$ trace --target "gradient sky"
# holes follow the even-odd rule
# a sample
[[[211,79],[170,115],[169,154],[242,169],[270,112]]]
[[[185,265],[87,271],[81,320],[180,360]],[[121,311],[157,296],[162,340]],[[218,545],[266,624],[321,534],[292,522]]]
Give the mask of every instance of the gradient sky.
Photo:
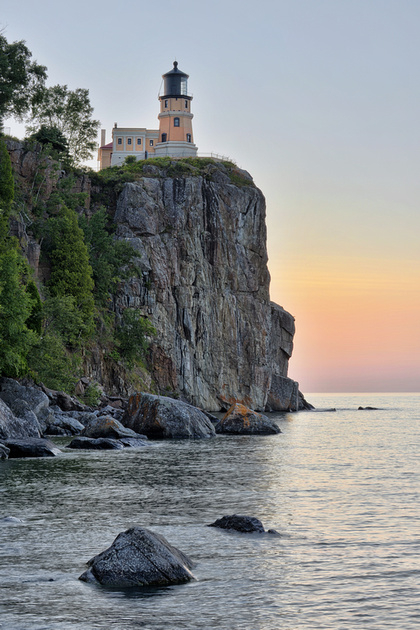
[[[420,391],[420,122],[420,1],[414,0],[214,0],[205,3],[198,0],[119,0],[72,0],[71,4],[48,0],[1,0],[0,25],[9,41],[24,39],[36,60],[48,67],[49,83],[88,88],[95,115],[110,135],[113,124],[156,128],[161,75],[171,69],[175,57],[181,69],[190,74],[189,91],[193,93],[194,135],[200,153],[214,152],[228,156],[251,173],[266,197],[271,298],[295,315],[297,331],[289,375],[300,382],[302,391]],[[19,137],[23,129],[13,121],[5,123]]]

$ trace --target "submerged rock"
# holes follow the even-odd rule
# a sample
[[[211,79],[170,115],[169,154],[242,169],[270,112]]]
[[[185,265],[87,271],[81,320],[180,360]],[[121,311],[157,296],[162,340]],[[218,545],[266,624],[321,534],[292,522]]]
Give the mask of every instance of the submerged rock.
[[[230,516],[224,516],[208,526],[211,527],[215,527],[228,530],[232,530],[244,533],[267,533],[279,536],[278,531],[270,529],[267,532],[259,518],[235,514]]]
[[[128,407],[122,421],[125,426],[152,439],[164,439],[207,438],[215,435],[215,430],[211,421],[202,411],[186,403],[166,397],[142,393],[138,393],[130,397]]]
[[[41,438],[28,438],[24,439],[7,439],[2,441],[10,451],[8,455],[9,458],[43,457],[53,457],[61,453],[61,450],[54,445],[51,441]]]
[[[215,427],[216,433],[223,434],[261,435],[277,434],[281,432],[277,424],[266,416],[252,410],[239,403],[235,403],[228,411]]]
[[[10,451],[3,443],[0,443],[0,460],[3,459],[7,459],[9,455]]]
[[[169,543],[164,537],[144,528],[134,527],[124,532],[120,533],[109,548],[93,558],[87,563],[90,568],[81,575],[79,579],[86,582],[100,583],[105,586],[116,587],[163,586],[173,584],[185,583],[195,578],[190,570],[193,566],[191,559]]]
[[[124,445],[120,442],[122,441],[109,438],[92,438],[79,436],[73,439],[67,447],[72,449],[95,450],[120,450],[124,448]]]

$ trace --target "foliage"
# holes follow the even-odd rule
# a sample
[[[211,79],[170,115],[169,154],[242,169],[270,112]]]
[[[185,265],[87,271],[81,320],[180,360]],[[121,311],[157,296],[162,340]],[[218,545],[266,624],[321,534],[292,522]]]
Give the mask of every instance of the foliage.
[[[68,143],[66,138],[60,129],[56,127],[50,127],[46,125],[42,125],[39,130],[30,137],[30,139],[33,139],[43,145],[51,145],[52,148],[58,155],[63,154],[65,157],[68,153]]]
[[[138,161],[135,155],[129,155],[125,158],[124,163],[125,165],[132,164],[133,164]]]
[[[140,361],[145,356],[149,343],[148,338],[155,335],[156,331],[148,319],[143,317],[136,309],[129,308],[124,311],[121,325],[116,332],[116,336],[119,346],[119,351],[128,364],[132,366],[135,362]]]
[[[65,295],[63,296],[51,296],[46,299],[43,305],[43,322],[44,332],[54,331],[54,333],[59,334],[64,343],[70,347],[77,347],[81,342],[81,336],[91,331],[86,329],[86,323],[84,315],[77,306],[75,297],[71,295]]]
[[[0,136],[0,244],[8,236],[9,226],[9,218],[13,200],[14,200],[14,181],[10,157],[3,137]]]
[[[80,360],[78,355],[67,350],[61,336],[53,330],[45,332],[35,345],[34,344],[28,356],[29,373],[36,382],[41,382],[46,386],[55,390],[62,390],[71,393],[74,389],[75,385],[79,378],[78,371]]]
[[[28,272],[28,266],[16,248],[10,247],[0,253],[0,374],[12,377],[19,377],[26,373],[27,369],[26,357],[30,349],[36,342],[38,338],[35,332],[29,329],[26,323],[31,314],[33,302],[26,286],[26,279]]]
[[[121,268],[129,263],[136,254],[136,252],[126,241],[116,240],[110,233],[107,228],[108,220],[108,216],[105,208],[100,208],[89,220],[84,216],[79,219],[79,223],[84,233],[85,238],[89,251],[89,259],[93,270],[94,288],[95,297],[99,304],[105,305],[115,287],[116,283],[120,280]]]
[[[92,154],[96,147],[96,139],[100,121],[92,119],[93,109],[90,103],[88,89],[78,88],[73,91],[68,89],[68,85],[56,85],[48,88],[44,87],[40,93],[39,98],[33,103],[31,113],[31,126],[27,128],[28,133],[33,133],[43,126],[59,130],[67,140],[69,152],[75,164],[79,164],[84,160],[91,158]]]
[[[100,402],[103,393],[101,387],[95,382],[91,382],[86,389],[83,396],[84,402],[89,406],[93,407],[97,406]]]
[[[41,335],[42,330],[43,312],[43,307],[42,303],[37,287],[35,283],[31,278],[27,283],[26,289],[29,296],[32,302],[31,308],[31,312],[26,322],[27,327],[39,335]]]
[[[13,116],[20,120],[36,101],[39,95],[39,91],[46,79],[46,67],[31,61],[31,53],[26,46],[24,41],[19,41],[9,44],[4,36],[0,34],[0,131],[2,127],[3,119],[9,116]]]
[[[72,296],[74,300],[74,309],[80,312],[83,319],[79,331],[79,335],[85,336],[92,332],[94,309],[92,269],[89,263],[89,257],[82,231],[78,224],[76,212],[63,205],[57,217],[53,217],[48,220],[48,230],[47,249],[52,268],[48,287],[52,297],[59,297]]]

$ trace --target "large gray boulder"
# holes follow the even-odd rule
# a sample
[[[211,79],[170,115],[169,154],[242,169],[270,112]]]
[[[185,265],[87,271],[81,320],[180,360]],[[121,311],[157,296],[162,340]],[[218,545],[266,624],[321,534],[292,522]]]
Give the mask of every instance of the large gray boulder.
[[[33,413],[37,416],[45,409],[49,407],[49,401],[48,397],[44,392],[37,388],[23,385],[12,379],[4,377],[0,379],[0,397],[12,410],[17,416],[18,414],[13,408],[16,401],[20,400],[24,400]]]
[[[87,423],[81,433],[82,436],[94,438],[108,438],[119,439],[124,437],[148,439],[145,436],[141,436],[131,429],[126,427],[116,419],[109,415],[102,416],[98,416],[94,414],[89,414],[89,418]]]
[[[4,445],[9,449],[8,458],[14,458],[41,457],[53,457],[61,453],[61,450],[56,447],[51,441],[40,438],[27,438],[23,439],[11,439],[3,440]]]
[[[152,439],[165,439],[206,438],[215,436],[215,431],[213,425],[207,416],[200,410],[186,403],[166,397],[142,393],[137,393],[130,397],[128,407],[122,421],[125,426]]]
[[[87,563],[90,568],[80,576],[80,580],[88,582],[99,583],[105,586],[114,587],[161,586],[190,582],[194,577],[190,570],[193,566],[191,559],[170,544],[164,537],[144,528],[134,527],[124,532],[120,533],[109,548],[93,558]]]
[[[4,440],[10,438],[40,437],[40,434],[37,423],[33,422],[27,423],[25,419],[16,417],[10,408],[0,398],[0,440]]]
[[[232,406],[221,420],[217,424],[215,428],[216,433],[222,434],[245,435],[266,435],[282,433],[277,424],[266,416],[250,409],[239,403],[232,405]]]

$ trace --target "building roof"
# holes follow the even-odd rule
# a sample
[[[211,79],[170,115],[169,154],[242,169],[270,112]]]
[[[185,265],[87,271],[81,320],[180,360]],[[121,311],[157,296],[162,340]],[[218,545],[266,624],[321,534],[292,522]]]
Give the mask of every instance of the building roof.
[[[113,142],[111,142],[107,144],[99,147],[101,149],[112,149],[113,147]]]

